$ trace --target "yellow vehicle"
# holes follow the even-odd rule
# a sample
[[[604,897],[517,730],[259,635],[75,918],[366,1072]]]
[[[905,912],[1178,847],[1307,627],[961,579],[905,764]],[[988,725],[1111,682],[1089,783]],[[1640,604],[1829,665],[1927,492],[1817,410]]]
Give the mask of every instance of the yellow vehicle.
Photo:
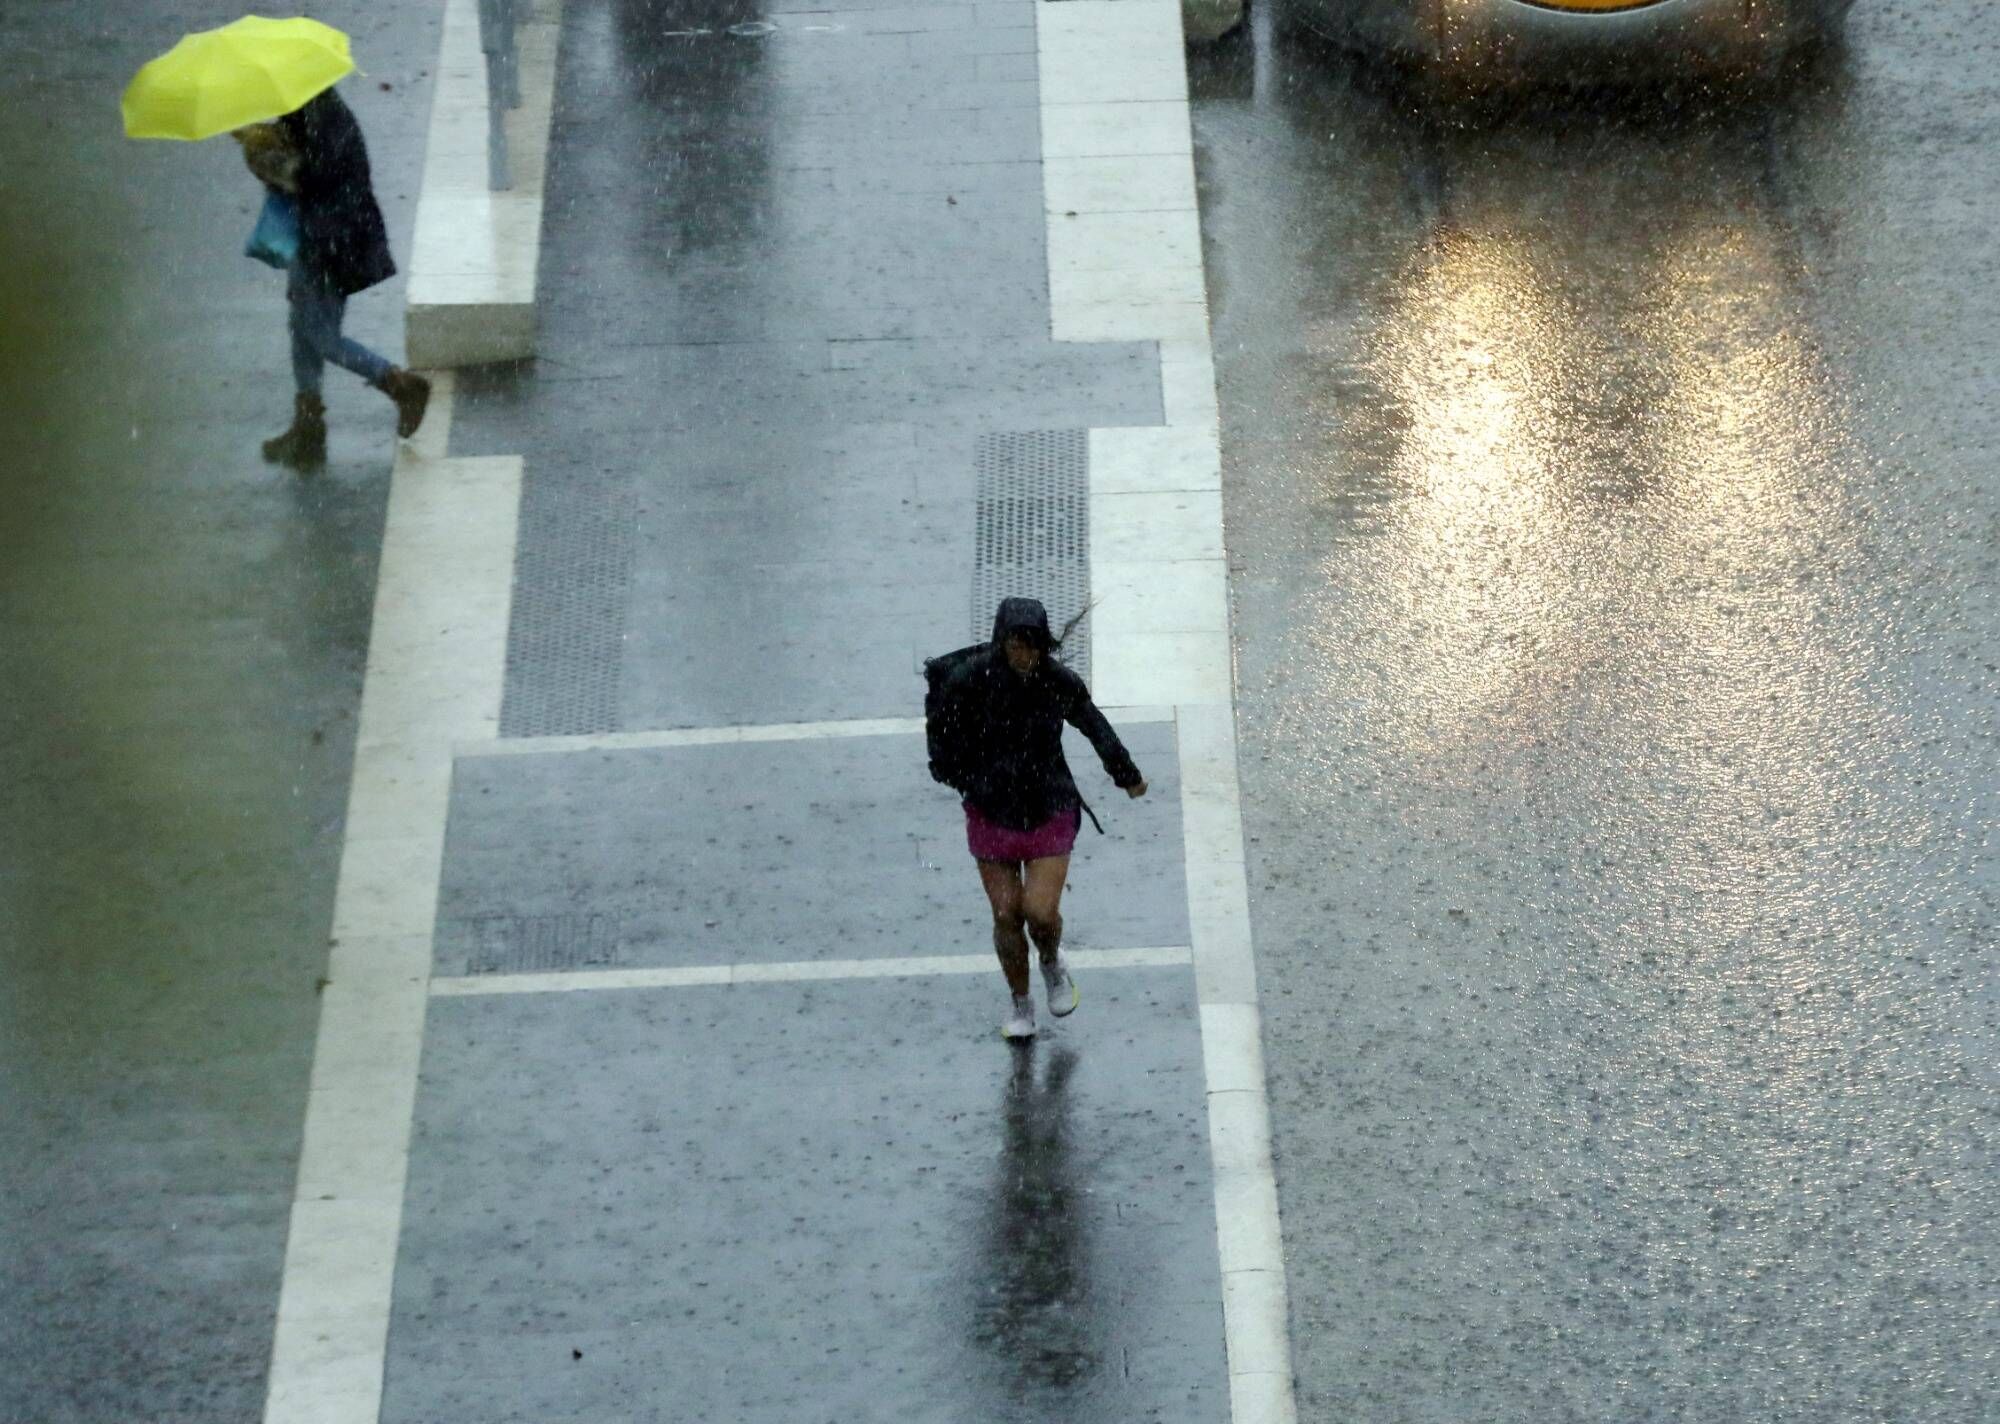
[[[1393,58],[1450,87],[1479,91],[1517,80],[1592,83],[1646,76],[1672,77],[1763,70],[1838,36],[1852,0],[1270,0],[1282,28],[1310,31],[1345,46]]]

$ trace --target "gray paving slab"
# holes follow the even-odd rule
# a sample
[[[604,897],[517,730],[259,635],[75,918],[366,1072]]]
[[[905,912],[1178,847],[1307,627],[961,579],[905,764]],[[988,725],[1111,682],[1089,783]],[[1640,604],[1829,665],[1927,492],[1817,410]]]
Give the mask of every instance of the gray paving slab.
[[[918,58],[930,55],[1022,53],[1034,54],[1038,46],[1032,27],[1014,27],[1002,28],[985,27],[973,29],[954,29],[908,35],[907,52]]]
[[[941,32],[958,33],[973,31],[979,26],[980,18],[971,7],[956,4],[926,7],[877,5],[864,8],[847,8],[838,16],[838,23],[853,30],[916,36]],[[775,12],[782,14],[811,14],[813,6],[802,11],[797,9]]]
[[[994,3],[981,3],[974,6],[976,23],[982,27],[997,28],[1033,28],[1035,21],[1033,5],[1004,3],[998,0]]]
[[[769,0],[766,7],[771,13],[822,12],[841,14],[856,11],[880,11],[883,7],[882,0]],[[936,0],[936,3],[917,6],[895,7],[912,13],[929,14],[956,7],[970,10],[978,8],[971,0]],[[1022,3],[1007,7],[1030,11],[1031,5]]]
[[[785,707],[804,720],[839,720],[881,714],[912,715],[919,709],[921,661],[925,656],[966,642],[965,597],[935,597],[884,574],[859,586],[839,561],[763,563],[758,588],[737,596],[718,590],[705,567],[656,574],[663,584],[654,622],[626,631],[627,642],[641,644],[649,656],[627,659],[619,690],[622,706],[661,714],[665,721],[694,726],[712,719],[743,724],[762,722],[772,707]],[[969,537],[944,546],[926,562],[952,561],[936,581],[943,586],[956,572],[958,554],[970,560]],[[913,689],[901,707],[885,708],[880,689],[891,684]],[[705,644],[726,637],[732,653],[718,658]],[[656,575],[648,569],[638,577],[641,595]],[[800,605],[813,609],[813,618],[798,617]],[[856,641],[857,623],[866,633]],[[630,710],[619,721],[630,725]]]
[[[995,984],[968,978],[433,1000],[431,1007],[381,1418],[388,1424],[628,1419],[678,1424],[799,1424],[803,1421],[1224,1421],[1227,1407],[1199,1039],[1189,969],[1100,972],[1085,984],[1085,1009],[1031,1050],[1009,1049],[994,1033]]]
[[[950,793],[928,780],[921,736],[892,736],[460,758],[455,773],[436,937],[437,974],[572,968],[558,955],[523,964],[511,958],[540,925],[586,952],[574,926],[602,916],[610,945],[590,940],[590,963],[649,966],[985,953],[990,944],[987,912],[964,841],[962,816]],[[1070,734],[1069,758],[1106,827],[1104,837],[1085,825],[1064,907],[1072,944],[1102,948],[1185,945],[1188,931],[1174,736],[1171,724],[1139,723],[1119,729],[1153,789],[1136,803],[1109,787],[1087,743]]]
[[[664,37],[689,27],[718,31],[763,13],[743,5],[696,17],[689,5],[634,3],[567,15],[550,157],[542,279],[542,353],[535,369],[466,380],[457,412],[454,449],[522,453],[526,485],[503,731],[508,735],[894,715],[910,710],[913,659],[959,643],[972,580],[973,446],[984,432],[1156,423],[1161,417],[1157,365],[1150,345],[1065,346],[1050,341],[1038,120],[1030,5],[841,8],[825,33],[788,22],[772,34]]]
[[[542,355],[535,368],[473,374],[461,383],[453,448],[523,453],[526,474],[503,735],[916,716],[921,658],[965,642],[975,562],[975,449],[990,435],[1158,422],[1162,403],[1151,345],[1064,346],[1050,341],[1031,25],[1029,5],[840,10],[838,36],[663,43],[688,6],[634,3],[569,17],[550,166]],[[1104,971],[1084,976],[1085,1011],[1018,1056],[996,1038],[1005,993],[996,968],[975,975],[718,991],[616,991],[438,1000],[432,1006],[392,1324],[384,1420],[1222,1420],[1228,1406],[1199,1038],[1191,970]],[[435,944],[440,975],[990,953],[988,919],[953,797],[928,780],[920,735],[461,756],[455,770]],[[1186,891],[1173,726],[1121,727],[1154,792],[1136,804],[1115,793],[1078,737],[1069,753],[1111,834],[1083,833],[1065,906],[1073,945],[1113,948],[1186,944]]]

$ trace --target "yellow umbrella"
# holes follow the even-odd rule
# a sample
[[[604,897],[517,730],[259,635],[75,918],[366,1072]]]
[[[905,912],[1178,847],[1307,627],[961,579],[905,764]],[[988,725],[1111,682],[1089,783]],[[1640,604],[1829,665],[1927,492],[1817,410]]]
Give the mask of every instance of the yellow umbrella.
[[[355,69],[346,34],[307,18],[276,19],[248,16],[221,28],[184,36],[171,51],[140,68],[121,100],[126,135],[133,138],[200,140],[293,112]]]

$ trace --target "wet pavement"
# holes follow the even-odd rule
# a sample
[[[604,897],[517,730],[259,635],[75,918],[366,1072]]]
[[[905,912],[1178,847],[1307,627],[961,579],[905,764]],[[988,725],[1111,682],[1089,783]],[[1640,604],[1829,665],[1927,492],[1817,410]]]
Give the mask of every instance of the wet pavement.
[[[168,3],[130,14],[105,6],[7,6],[0,16],[9,62],[0,97],[0,418],[8,432],[0,481],[0,1210],[0,1418],[44,1424],[250,1420],[259,1418],[328,922],[393,431],[383,400],[340,374],[329,378],[333,457],[324,475],[302,481],[266,468],[255,447],[288,419],[291,393],[280,279],[239,255],[259,197],[232,144],[134,144],[120,134],[116,97],[137,66],[188,29],[217,22],[214,6]],[[329,3],[314,12],[350,31],[371,75],[353,101],[368,132],[396,253],[405,256],[438,22],[430,9]],[[355,301],[350,329],[372,345],[400,350],[400,284]]]
[[[525,568],[512,624],[503,732],[516,737],[644,727],[909,714],[909,688],[923,657],[983,634],[992,610],[974,610],[964,575],[975,559],[973,448],[982,434],[1158,423],[1158,364],[1140,344],[1062,345],[1050,340],[1031,6],[887,5],[832,19],[802,2],[724,7],[623,0],[567,13],[548,189],[540,357],[531,370],[495,369],[462,382],[454,453],[522,453]]]
[[[1770,100],[1552,102],[1461,126],[1425,121],[1395,89],[1341,56],[1254,30],[1194,66],[1197,151],[1221,400],[1250,866],[1303,1418],[1403,1420],[1990,1419],[2000,1405],[2000,1316],[1993,1303],[2000,1028],[1993,985],[1996,680],[1993,244],[2000,175],[1987,132],[2000,90],[1972,11],[1862,4],[1851,53]]]
[[[884,959],[940,952],[940,944],[980,946],[990,918],[975,881],[968,897],[962,828],[940,816],[920,731],[874,736],[461,757],[455,770],[434,948],[435,972],[449,977],[588,963],[643,967],[711,963]],[[1181,826],[1172,816],[1106,815],[1106,834],[1084,844],[1095,866],[1067,894],[1065,915],[1100,947],[1186,945],[1189,933]],[[1119,734],[1163,805],[1180,795],[1175,731],[1167,722],[1128,722]],[[1064,740],[1072,767],[1089,774],[1095,753],[1072,732]],[[755,787],[801,788],[797,798],[754,794]],[[567,945],[552,963],[537,940]]]
[[[1990,477],[1994,80],[1972,15],[1883,4],[1856,14],[1854,54],[1775,104],[1555,106],[1464,129],[1425,122],[1341,58],[1253,31],[1194,64],[1198,153],[1223,415],[1250,860],[1303,1419],[1983,1419],[1995,1413],[1993,864],[1996,529]],[[980,949],[977,893],[910,729],[842,740],[463,750],[456,773],[399,1270],[383,1417],[795,1419],[801,1415],[1208,1420],[1226,1411],[1194,975],[1171,956],[1088,975],[1087,1011],[1029,1056],[998,1048],[991,972],[852,979],[856,964]],[[377,398],[337,382],[333,467],[303,483],[255,460],[284,406],[282,305],[274,280],[236,255],[255,202],[231,151],[124,144],[112,100],[159,39],[58,9],[0,17],[20,53],[0,92],[42,120],[0,134],[0,395],[14,431],[0,541],[0,1188],[0,1419],[246,1421],[261,1417],[391,447]],[[1160,420],[1151,347],[1049,343],[1027,0],[818,13],[573,0],[549,192],[544,359],[462,382],[453,453],[526,457],[504,736],[914,715],[917,655],[963,640],[975,599],[978,442]],[[1184,945],[1180,820],[1172,725],[1124,727],[1156,787],[1087,842],[1071,912],[1080,943],[1107,949]],[[333,5],[377,87],[358,98],[399,253],[405,251],[437,32],[428,6],[376,17]],[[521,992],[520,978],[607,969],[656,978],[605,992]],[[395,351],[396,293],[356,303],[356,334]],[[216,18],[176,6],[162,34]]]
[[[432,1006],[382,1420],[785,1421],[812,1418],[1221,1421],[1228,1418],[1197,1023],[1186,1011],[1190,973],[1183,967],[1090,975],[1089,1022],[1033,1051],[1009,1051],[992,1034],[993,985],[986,976],[444,998]]]
[[[13,30],[72,66],[16,82],[55,121],[104,125],[101,191],[24,145],[10,196],[71,221],[11,232],[10,310],[55,293],[69,319],[16,329],[8,360],[47,458],[10,464],[9,684],[22,686],[7,735],[7,990],[7,1313],[1,1414],[32,1420],[261,1418],[284,1264],[281,1417],[795,1419],[801,1407],[1012,1418],[1221,1420],[1230,1408],[1202,1040],[1171,707],[1125,725],[1155,789],[1080,850],[1069,934],[1091,1009],[1018,1052],[996,1037],[1004,999],[952,801],[922,778],[920,659],[984,631],[986,480],[1014,479],[1067,512],[1082,560],[1089,426],[1157,426],[1164,410],[1153,345],[1052,341],[1030,0],[754,18],[637,1],[569,8],[550,167],[542,359],[463,381],[450,456],[525,456],[501,735],[544,743],[462,747],[439,887],[436,981],[407,1157],[341,1125],[354,1077],[376,1089],[370,1121],[394,1114],[393,1063],[312,1048],[319,1005],[391,1021],[405,1001],[368,978],[368,932],[348,934],[336,983],[325,952],[336,863],[359,922],[390,914],[383,863],[424,858],[371,822],[342,859],[342,824],[391,448],[374,398],[335,378],[331,467],[306,481],[263,467],[254,447],[284,408],[282,302],[237,252],[255,202],[227,148],[132,148],[109,133],[118,84],[164,40],[45,20]],[[348,24],[374,90],[357,99],[394,235],[407,234],[433,26]],[[773,724],[752,746],[616,742],[619,732]],[[342,1353],[379,1272],[391,1308],[385,1360]],[[375,703],[371,809],[401,784],[403,825],[425,801],[378,766],[400,726]],[[397,287],[356,303],[354,334],[393,353]],[[430,451],[397,460],[398,475],[477,493]],[[317,1111],[316,1157],[299,1176],[299,1118]],[[577,985],[566,976],[601,968],[656,978]]]
[[[992,609],[979,603],[987,466],[1066,449],[1080,504],[1090,426],[1160,424],[1158,355],[1142,343],[1060,344],[1051,339],[1032,2],[907,5],[831,14],[621,0],[567,5],[548,165],[539,360],[459,381],[451,454],[525,456],[513,610],[497,742],[457,746],[381,1401],[384,1421],[935,1419],[1212,1421],[1228,1417],[1229,1379],[1172,709],[1120,725],[1153,790],[1103,813],[1109,834],[1082,842],[1065,913],[1089,1007],[1017,1050],[996,1035],[1006,999],[958,809],[924,770],[921,659],[985,635]],[[1088,795],[1109,790],[1086,743],[1068,748]],[[1119,968],[1090,952],[1143,952]]]

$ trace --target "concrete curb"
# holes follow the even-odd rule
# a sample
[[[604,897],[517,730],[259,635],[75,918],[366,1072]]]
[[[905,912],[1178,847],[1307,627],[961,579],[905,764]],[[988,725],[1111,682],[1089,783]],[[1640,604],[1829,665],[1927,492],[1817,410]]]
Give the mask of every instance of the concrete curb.
[[[454,742],[496,734],[522,462],[518,457],[447,459],[453,380],[438,372],[429,418],[418,438],[399,446],[392,481],[333,924],[333,944],[322,1002],[268,1378],[265,1424],[373,1424],[379,1416],[386,1343],[432,953],[432,936]]]
[[[499,193],[490,189],[488,164],[489,118],[487,72],[480,42],[476,0],[446,0],[424,177],[416,216],[405,319],[407,360],[415,368],[440,369],[527,358],[536,351],[536,291],[545,168],[560,30],[561,0],[538,0],[518,31],[522,105],[505,115],[512,188]]]
[[[1160,349],[1163,425],[1090,431],[1090,542],[1096,610],[1092,677],[1101,703],[1174,706],[1179,746],[1191,946],[1200,1008],[1232,1415],[1235,1424],[1295,1424],[1286,1284],[1265,1080],[1240,807],[1217,405],[1195,187],[1181,0],[1064,0],[1036,5],[1052,333],[1060,341],[1154,340]]]
[[[454,391],[449,367],[532,355],[542,197],[561,0],[541,0],[520,33],[523,106],[509,116],[514,190],[488,191],[485,70],[474,0],[447,0],[438,79],[419,199],[405,323],[409,364],[435,372],[436,388],[424,430],[399,446],[391,480],[333,925],[333,944],[321,1008],[268,1377],[264,1424],[374,1424],[380,1417],[391,1301],[432,958],[432,939],[455,744],[497,738],[522,474],[520,457],[447,458]]]

